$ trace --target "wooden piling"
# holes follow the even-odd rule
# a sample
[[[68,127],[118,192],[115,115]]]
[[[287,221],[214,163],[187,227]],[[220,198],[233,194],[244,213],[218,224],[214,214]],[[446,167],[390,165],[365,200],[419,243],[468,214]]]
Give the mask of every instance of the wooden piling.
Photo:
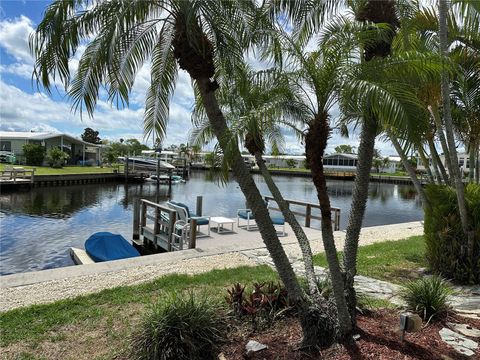
[[[193,249],[196,248],[196,242],[197,224],[197,220],[192,218],[191,220],[190,218],[190,232],[189,245],[189,249]]]
[[[140,199],[136,198],[135,197],[133,204],[133,232],[132,239],[135,240],[139,240],[140,238]]]
[[[203,200],[203,196],[197,196],[196,201],[196,215],[198,216],[202,216]]]

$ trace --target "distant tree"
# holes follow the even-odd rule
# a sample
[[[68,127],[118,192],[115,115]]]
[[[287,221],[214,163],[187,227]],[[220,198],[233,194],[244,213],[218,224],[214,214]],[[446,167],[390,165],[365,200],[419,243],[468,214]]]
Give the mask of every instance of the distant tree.
[[[44,158],[45,154],[45,150],[44,147],[39,144],[27,144],[23,145],[23,152],[26,159],[26,165],[41,166],[43,163]]]
[[[373,167],[375,167],[376,171],[376,173],[380,173],[380,169],[383,165],[383,162],[381,158],[374,158],[372,162]]]
[[[291,159],[287,159],[286,162],[286,164],[288,168],[292,168],[296,167],[296,162],[295,160],[290,158]]]
[[[334,149],[336,153],[342,153],[351,154],[355,153],[354,149],[355,148],[350,145],[345,144],[337,146],[335,149]]]
[[[127,146],[127,150],[128,154],[133,155],[140,155],[143,150],[149,150],[149,147],[144,144],[141,144],[138,139],[132,138],[131,139],[127,139],[125,142]]]
[[[271,155],[274,156],[279,156],[280,154],[280,152],[276,143],[273,143],[271,149]]]
[[[383,161],[381,155],[381,151],[377,149],[374,149],[373,151],[373,155],[372,166],[376,168],[376,172],[379,173],[380,171],[380,167],[382,167],[383,163]]]
[[[98,135],[99,135],[99,132],[92,129],[93,128],[86,127],[88,128],[85,128],[84,132],[81,136],[82,140],[89,143],[96,144],[100,144],[101,142],[101,140]]]

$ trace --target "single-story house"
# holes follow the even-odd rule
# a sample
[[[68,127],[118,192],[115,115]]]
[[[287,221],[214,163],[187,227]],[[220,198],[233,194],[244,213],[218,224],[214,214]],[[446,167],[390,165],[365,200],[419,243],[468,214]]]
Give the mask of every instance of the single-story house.
[[[14,154],[18,163],[25,164],[25,157],[23,153],[23,145],[30,143],[34,143],[42,145],[47,152],[52,148],[56,147],[60,148],[70,156],[66,163],[70,165],[89,164],[101,165],[102,154],[101,153],[102,145],[96,144],[92,144],[66,134],[42,132],[18,132],[0,131],[0,151],[9,152]]]

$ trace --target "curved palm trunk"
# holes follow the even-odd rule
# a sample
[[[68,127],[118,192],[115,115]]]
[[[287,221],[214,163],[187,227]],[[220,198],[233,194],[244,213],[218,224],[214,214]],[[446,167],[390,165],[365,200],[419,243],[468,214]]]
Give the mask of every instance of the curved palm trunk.
[[[254,155],[262,175],[273,197],[278,204],[284,218],[290,225],[298,241],[303,256],[305,267],[306,277],[310,292],[313,295],[319,294],[314,270],[312,253],[309,241],[303,229],[294,215],[289,208],[280,191],[273,180],[266,166],[261,153],[257,152]]]
[[[480,154],[479,147],[478,145],[476,150],[475,150],[477,153],[475,164],[475,182],[478,184],[480,180],[480,160],[479,162]]]
[[[428,200],[421,184],[416,175],[415,170],[411,164],[408,160],[408,158],[400,144],[394,135],[390,133],[388,133],[389,138],[394,146],[395,149],[400,156],[403,164],[409,175],[419,196],[420,196],[422,203],[424,207],[430,206]]]
[[[443,152],[444,152],[445,160],[449,173],[449,178],[453,178],[452,168],[452,164],[450,156],[450,151],[448,147],[444,132],[443,131],[443,125],[441,121],[439,112],[438,107],[427,106],[434,120],[435,124],[437,128],[437,132]]]
[[[231,162],[231,168],[238,184],[254,214],[263,241],[272,259],[280,277],[293,301],[297,302],[299,309],[299,315],[304,337],[304,345],[309,346],[315,346],[319,344],[330,345],[335,339],[334,327],[326,329],[324,338],[318,338],[319,330],[324,323],[328,325],[332,322],[319,322],[324,312],[314,312],[317,316],[312,320],[312,311],[285,252],[279,240],[262,197],[250,173],[245,164],[238,148],[234,148],[230,152],[232,157]],[[213,46],[197,25],[197,29],[189,29],[190,37],[187,37],[187,26],[184,18],[178,15],[175,22],[174,55],[179,64],[180,68],[185,69],[196,83],[208,118],[212,129],[222,150],[226,152],[231,134],[217,100],[215,94],[218,84],[210,79],[214,76],[215,72],[213,57]],[[190,46],[193,36],[198,43],[199,48]],[[190,22],[189,27],[196,26]],[[197,51],[200,47],[202,52]]]
[[[323,156],[326,146],[329,133],[328,122],[328,114],[317,114],[310,124],[305,140],[305,146],[308,163],[309,161],[313,182],[316,188],[321,212],[321,219],[322,238],[329,268],[333,292],[337,310],[341,334],[343,339],[348,340],[351,334],[353,327],[351,315],[348,310],[346,299],[344,293],[344,283],[335,245],[331,215],[331,206],[329,196],[327,190],[326,180],[323,167]]]
[[[280,277],[292,299],[298,304],[300,321],[303,333],[302,346],[314,349],[318,346],[329,346],[337,339],[336,320],[330,307],[326,304],[313,304],[305,297],[287,256],[280,242],[269,215],[268,210],[258,189],[255,184],[252,176],[246,166],[239,150],[237,148],[229,151],[232,153],[231,169],[254,215],[264,243],[271,256]],[[229,130],[214,93],[215,88],[208,77],[196,79],[202,101],[213,131],[218,140],[221,148],[225,151],[228,145],[227,141],[230,137]]]
[[[469,158],[469,182],[474,182],[475,162],[476,162],[475,155],[476,151],[475,146],[473,141],[470,141]]]
[[[418,148],[418,152],[424,166],[427,173],[427,177],[428,177],[430,183],[434,183],[435,182],[430,166],[429,162],[427,158],[423,149],[422,145],[419,145]]]
[[[255,216],[257,224],[263,240],[269,252],[281,278],[294,300],[301,300],[303,296],[301,289],[290,264],[287,256],[279,240],[262,197],[253,179],[244,162],[239,150],[233,150],[231,167],[236,180],[245,196],[248,203]],[[222,150],[226,150],[228,145],[227,140],[229,137],[229,130],[214,93],[211,82],[209,78],[198,78],[197,83],[208,118]]]
[[[374,152],[375,140],[378,126],[376,120],[372,119],[368,121],[365,119],[360,138],[358,157],[357,169],[352,197],[352,202],[349,217],[344,248],[344,256],[343,261],[345,273],[345,287],[349,309],[351,316],[356,313],[356,293],[354,287],[354,278],[356,274],[356,263],[358,248],[359,238],[368,197],[370,174]]]
[[[435,165],[440,172],[442,176],[441,178],[445,184],[449,184],[449,179],[448,175],[436,149],[433,139],[434,138],[428,138],[428,143],[433,162],[434,161]]]
[[[468,216],[465,200],[465,190],[460,172],[453,131],[453,124],[450,103],[449,77],[448,72],[444,70],[441,77],[441,83],[442,101],[445,127],[448,145],[450,152],[450,160],[452,167],[452,175],[456,191],[458,205],[463,232],[467,237],[467,242],[465,246],[469,257],[473,257],[474,251],[474,233],[470,226]],[[439,29],[440,47],[441,55],[446,57],[448,50],[447,27],[447,0],[439,0]]]

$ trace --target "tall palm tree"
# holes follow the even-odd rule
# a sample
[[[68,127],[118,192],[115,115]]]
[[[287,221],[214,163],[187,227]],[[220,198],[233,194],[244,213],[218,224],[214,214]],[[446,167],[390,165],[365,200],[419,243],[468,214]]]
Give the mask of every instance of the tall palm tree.
[[[168,116],[169,102],[175,86],[178,68],[187,71],[200,95],[213,131],[223,152],[227,150],[231,134],[216,97],[216,91],[219,85],[215,80],[216,64],[221,63],[231,67],[241,58],[249,36],[264,25],[256,15],[257,9],[254,1],[235,2],[218,0],[206,1],[191,1],[175,0],[153,1],[120,0],[99,2],[58,0],[52,3],[47,9],[31,40],[31,47],[36,58],[34,73],[40,83],[48,90],[53,86],[52,77],[62,82],[73,100],[74,107],[80,110],[86,109],[92,115],[99,96],[100,84],[105,85],[110,101],[128,106],[129,94],[137,72],[144,63],[151,60],[151,85],[147,93],[144,123],[146,133],[156,132],[160,137],[165,134]],[[300,319],[308,347],[321,341],[316,336],[317,324],[313,322],[303,292],[276,233],[261,195],[237,148],[231,149],[232,156],[231,169],[255,216],[263,240],[272,258],[276,268],[291,297],[300,304]],[[68,61],[83,43],[89,43],[80,60],[77,73],[71,81]]]
[[[274,69],[256,72],[247,64],[243,64],[235,69],[235,73],[224,76],[219,81],[222,86],[218,94],[219,101],[233,135],[237,137],[239,142],[253,155],[269,189],[287,222],[291,225],[293,231],[298,240],[302,253],[305,265],[306,277],[309,288],[311,294],[317,294],[318,290],[313,265],[313,258],[309,242],[303,229],[289,208],[280,191],[273,180],[263,158],[267,142],[277,150],[283,148],[284,138],[282,132],[282,125],[295,126],[295,122],[301,121],[308,116],[308,109],[302,104],[289,86],[287,78]],[[213,136],[209,122],[205,115],[201,101],[197,100],[193,118],[197,126],[192,133],[192,141],[198,144],[203,144],[213,140]]]
[[[450,153],[450,161],[452,166],[450,170],[453,178],[456,191],[458,206],[463,232],[468,238],[467,249],[469,249],[469,255],[473,255],[474,243],[474,234],[468,216],[465,200],[465,191],[458,165],[458,160],[455,143],[454,132],[450,100],[449,75],[447,71],[442,71],[441,85],[443,112],[443,118],[445,126],[447,141]],[[447,23],[448,7],[446,0],[439,0],[438,8],[439,10],[439,34],[440,54],[446,57],[448,53]]]

